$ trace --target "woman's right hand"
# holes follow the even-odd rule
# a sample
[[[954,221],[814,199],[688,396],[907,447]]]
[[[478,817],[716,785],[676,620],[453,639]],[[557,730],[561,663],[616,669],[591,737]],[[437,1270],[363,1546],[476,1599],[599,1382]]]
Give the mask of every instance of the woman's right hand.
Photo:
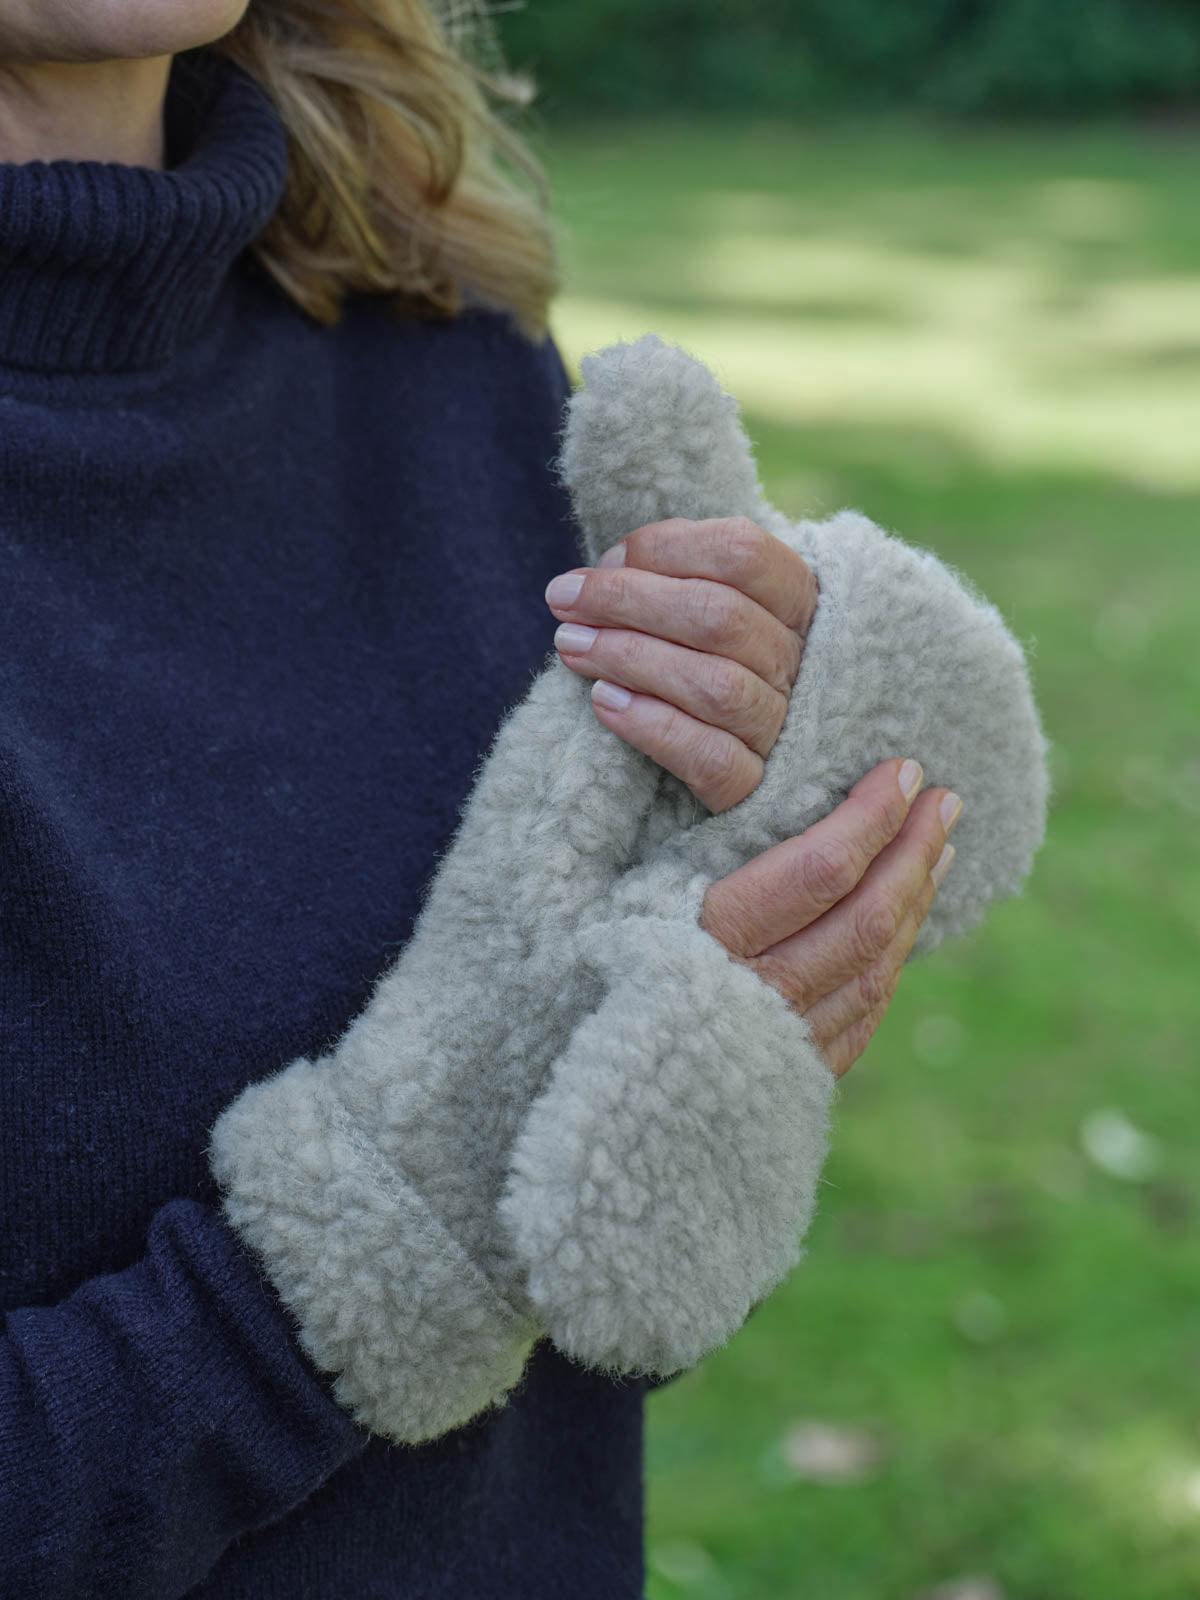
[[[837,808],[803,833],[776,845],[707,888],[699,923],[737,959],[749,965],[809,1021],[813,1039],[834,1076],[839,1078],[866,1049],[897,988],[903,964],[955,852],[945,839],[962,808],[956,794],[936,787],[911,800],[923,776],[915,762],[901,776],[906,762],[895,757],[866,773]]]

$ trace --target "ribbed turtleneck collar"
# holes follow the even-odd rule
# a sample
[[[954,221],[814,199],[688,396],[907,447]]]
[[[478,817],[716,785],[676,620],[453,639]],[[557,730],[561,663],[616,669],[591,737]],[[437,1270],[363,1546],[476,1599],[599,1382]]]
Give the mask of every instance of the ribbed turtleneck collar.
[[[280,201],[287,172],[287,137],[278,111],[254,78],[216,50],[202,48],[177,55],[172,63],[164,110],[166,170],[86,159],[0,163],[0,364],[47,372],[117,371],[158,366],[199,335],[237,256],[264,227]]]

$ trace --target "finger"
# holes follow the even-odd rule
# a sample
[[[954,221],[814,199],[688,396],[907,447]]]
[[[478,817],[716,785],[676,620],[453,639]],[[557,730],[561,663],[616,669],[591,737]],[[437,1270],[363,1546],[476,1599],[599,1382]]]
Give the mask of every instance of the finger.
[[[873,860],[856,889],[809,927],[764,952],[751,963],[759,972],[769,969],[777,973],[779,986],[803,1014],[822,997],[859,975],[883,956],[913,903],[921,893],[946,845],[946,827],[939,813],[939,803],[949,791],[933,789],[918,798],[898,836]]]
[[[736,661],[666,642],[647,634],[615,628],[594,629],[575,624],[561,624],[553,640],[566,665],[583,676],[604,680],[667,701],[697,720],[729,732],[764,760],[769,755],[782,727],[788,708],[788,699]]]
[[[616,708],[597,698],[613,687],[598,679],[592,690],[592,706],[601,721],[624,740],[681,779],[707,809],[715,813],[729,809],[755,790],[763,776],[764,761],[738,738],[723,730],[699,721],[665,701],[649,695],[628,692],[617,685],[617,694],[629,694],[628,703]]]
[[[932,873],[908,910],[895,937],[880,959],[828,994],[818,999],[805,1013],[815,1042],[823,1049],[855,1023],[887,1007],[894,996],[906,960],[936,892]]]
[[[627,568],[597,569],[577,568],[552,580],[545,593],[548,606],[559,620],[594,626],[628,628],[738,661],[781,693],[788,695],[798,673],[803,647],[800,637],[760,604],[731,586],[702,577],[677,577]],[[564,578],[582,578],[577,594],[558,587]]]
[[[674,576],[708,577],[736,588],[777,617],[788,628],[806,637],[820,593],[815,575],[796,551],[745,516],[695,520],[673,518],[647,525],[628,534],[601,557],[598,566],[623,565]]]
[[[767,850],[708,887],[703,902],[700,923],[737,957],[753,957],[815,921],[855,888],[873,859],[900,831],[922,776],[917,765],[907,796],[898,784],[905,759],[895,757],[871,770],[855,784],[846,800],[806,831]]]
[[[940,860],[930,876],[931,891],[927,896],[923,889],[919,902],[926,908],[918,915],[916,909],[911,911],[897,940],[903,951],[891,991],[882,1002],[850,1022],[849,1026],[834,1037],[823,1042],[814,1034],[814,1039],[835,1077],[840,1077],[860,1058],[878,1029],[895,993],[906,960],[933,897],[953,858],[955,847],[947,845]],[[811,1026],[814,1007],[807,1014]]]
[[[885,1012],[882,1010],[858,1021],[829,1044],[821,1053],[833,1076],[840,1079],[862,1055],[882,1022]]]

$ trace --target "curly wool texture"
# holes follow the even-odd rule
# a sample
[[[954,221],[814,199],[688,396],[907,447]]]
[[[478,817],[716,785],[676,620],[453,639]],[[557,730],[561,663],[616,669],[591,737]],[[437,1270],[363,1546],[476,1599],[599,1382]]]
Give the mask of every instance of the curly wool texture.
[[[570,400],[560,462],[591,562],[625,532],[665,517],[748,516],[800,552],[816,572],[822,592],[786,719],[758,790],[727,813],[709,816],[679,781],[613,735],[591,712],[589,685],[554,656],[499,729],[408,944],[330,1056],[293,1064],[242,1094],[213,1128],[210,1156],[229,1214],[297,1317],[302,1344],[361,1423],[397,1441],[431,1438],[504,1398],[542,1332],[576,1360],[612,1372],[676,1372],[724,1343],[799,1259],[826,1147],[833,1082],[802,1016],[697,925],[707,885],[827,814],[867,770],[892,755],[917,756],[931,785],[952,785],[964,798],[955,868],[936,898],[915,951],[977,924],[991,900],[1018,892],[1045,830],[1046,750],[1020,649],[994,608],[942,564],[848,511],[821,524],[789,522],[763,501],[735,402],[696,358],[649,335],[584,359],[584,388]]]

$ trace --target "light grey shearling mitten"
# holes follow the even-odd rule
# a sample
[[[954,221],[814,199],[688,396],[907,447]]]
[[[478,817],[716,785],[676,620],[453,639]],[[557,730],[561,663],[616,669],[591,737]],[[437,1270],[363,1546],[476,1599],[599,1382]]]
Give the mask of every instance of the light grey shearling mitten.
[[[937,559],[895,540],[853,511],[820,523],[790,522],[763,501],[735,402],[698,360],[650,335],[584,359],[584,387],[570,401],[560,461],[590,564],[622,534],[662,518],[746,515],[799,552],[817,574],[821,594],[785,721],[758,788],[729,812],[708,815],[683,784],[602,726],[589,705],[590,684],[554,656],[499,729],[405,948],[330,1055],[297,1061],[242,1093],[215,1124],[209,1152],[227,1211],[298,1320],[298,1338],[360,1423],[399,1442],[432,1438],[504,1398],[542,1332],[573,1358],[611,1372],[675,1372],[725,1342],[798,1260],[826,1146],[833,1081],[801,1015],[697,924],[707,885],[829,813],[868,770],[891,756],[915,755],[929,785],[954,787],[964,800],[955,865],[935,899],[913,952],[978,924],[991,900],[1018,892],[1043,835],[1048,791],[1044,741],[1020,649],[997,611]]]

